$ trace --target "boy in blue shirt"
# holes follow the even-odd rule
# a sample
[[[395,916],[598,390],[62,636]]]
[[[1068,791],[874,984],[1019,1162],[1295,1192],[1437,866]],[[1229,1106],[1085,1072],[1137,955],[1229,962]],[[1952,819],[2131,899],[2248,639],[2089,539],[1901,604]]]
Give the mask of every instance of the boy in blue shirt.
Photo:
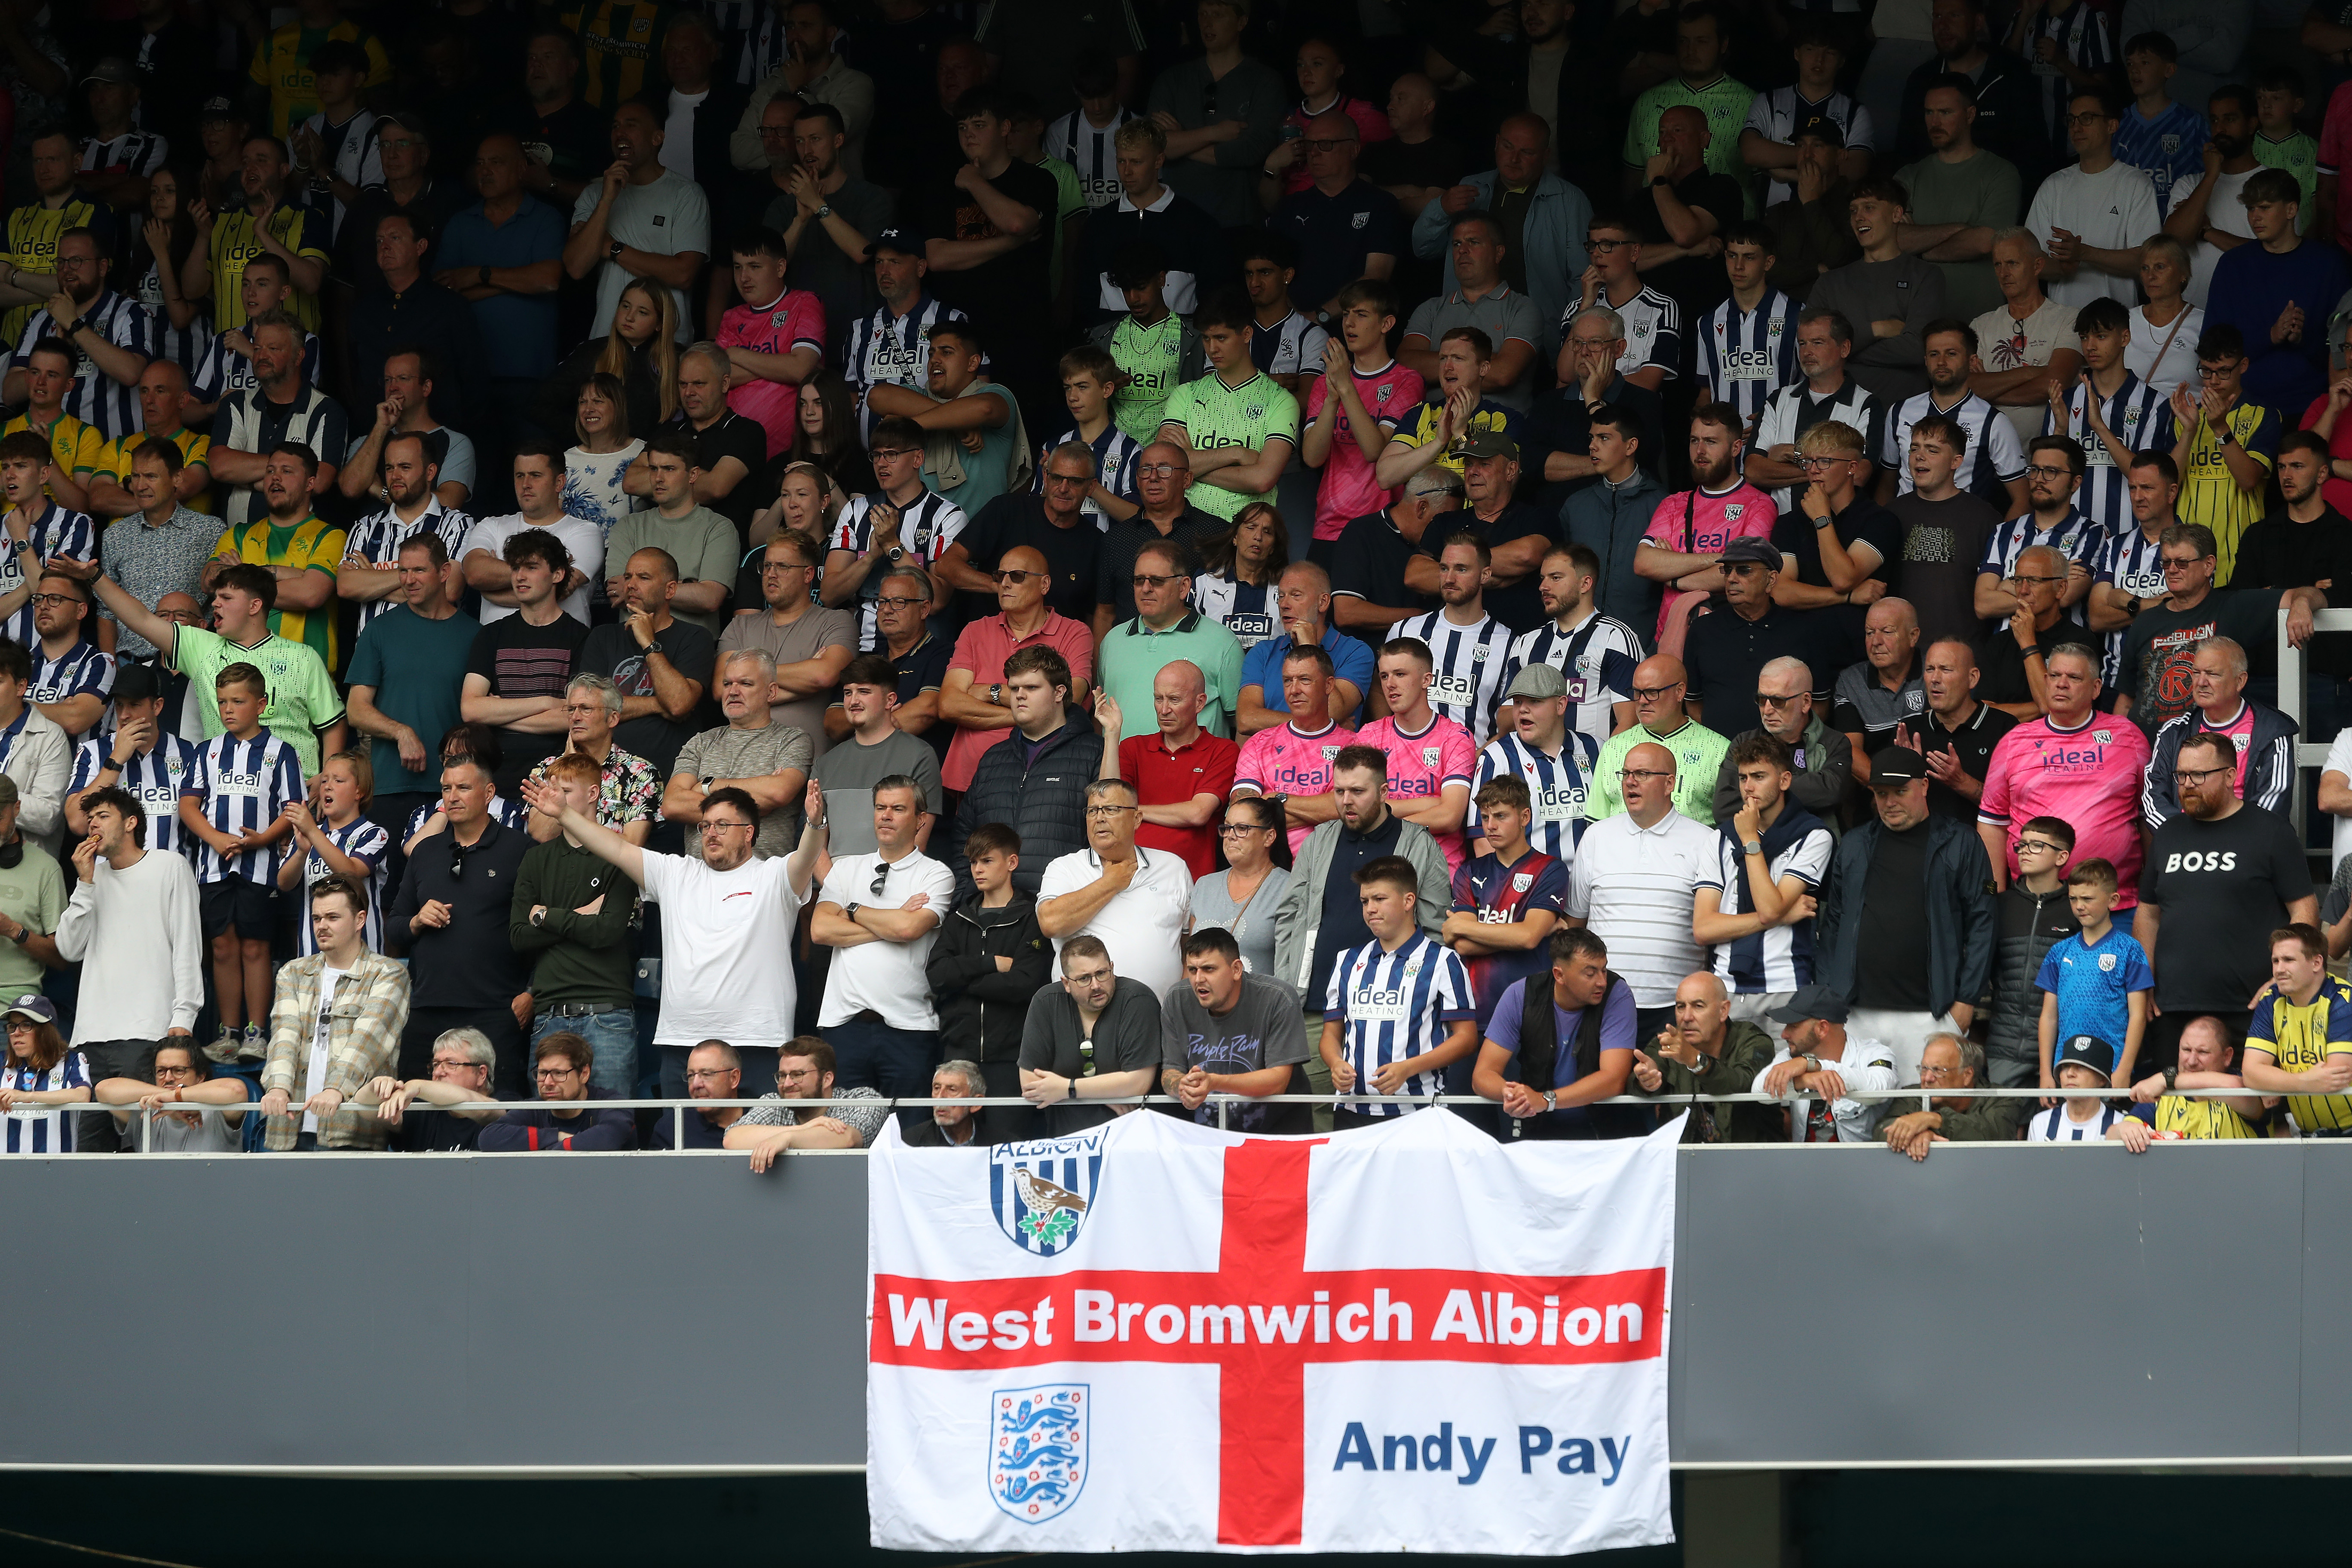
[[[2035,981],[2044,994],[2039,1026],[2040,1088],[2060,1087],[2052,1064],[2057,1040],[2088,1035],[2103,1040],[2122,1039],[2120,1060],[2109,1081],[2127,1082],[2146,1029],[2153,987],[2152,969],[2137,940],[2115,926],[2111,919],[2119,882],[2112,862],[2094,857],[2071,868],[2067,878],[2068,900],[2082,930],[2051,945]]]

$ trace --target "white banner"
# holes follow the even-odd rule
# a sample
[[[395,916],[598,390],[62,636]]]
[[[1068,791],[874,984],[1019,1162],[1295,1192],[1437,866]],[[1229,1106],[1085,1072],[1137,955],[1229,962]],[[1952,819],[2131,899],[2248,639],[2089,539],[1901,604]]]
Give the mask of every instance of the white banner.
[[[1243,1138],[1149,1112],[1066,1138],[961,1151],[907,1149],[892,1123],[871,1156],[869,1224],[868,1502],[875,1546],[919,1551],[1297,1551],[1552,1554],[1670,1542],[1666,1340],[1678,1124],[1643,1141],[1502,1145],[1452,1114],[1430,1110],[1326,1139]]]

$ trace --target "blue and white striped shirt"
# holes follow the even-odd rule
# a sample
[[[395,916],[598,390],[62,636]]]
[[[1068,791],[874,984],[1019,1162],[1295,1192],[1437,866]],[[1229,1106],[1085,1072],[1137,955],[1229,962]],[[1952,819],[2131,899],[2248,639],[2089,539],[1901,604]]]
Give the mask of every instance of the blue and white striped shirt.
[[[150,358],[165,358],[179,365],[192,384],[214,336],[209,310],[201,304],[186,328],[173,327],[156,267],[151,262],[134,287],[134,297],[149,313],[152,325]]]
[[[401,545],[428,528],[439,535],[452,562],[461,558],[461,545],[476,521],[464,510],[445,508],[437,497],[432,497],[422,512],[412,521],[403,521],[390,505],[351,526],[347,539],[346,559],[364,563],[374,568],[396,563]],[[372,621],[402,600],[395,595],[360,603],[358,627],[362,632]]]
[[[340,852],[365,863],[370,871],[364,881],[366,899],[365,942],[370,952],[383,952],[380,910],[380,888],[383,860],[390,847],[390,835],[381,825],[362,815],[341,827],[322,822],[320,826]],[[319,952],[311,926],[310,900],[311,888],[329,876],[339,874],[316,852],[297,842],[295,851],[304,856],[301,902],[298,930],[298,958]]]
[[[1556,621],[1549,621],[1513,640],[1504,686],[1506,692],[1519,671],[1535,664],[1549,664],[1561,670],[1569,688],[1568,721],[1570,729],[1589,740],[1595,752],[1614,732],[1613,703],[1631,700],[1633,670],[1643,657],[1642,638],[1629,625],[1588,607],[1585,617],[1574,630],[1563,631]]]
[[[257,833],[274,822],[287,804],[305,798],[299,755],[290,745],[266,731],[247,741],[225,732],[201,744],[194,763],[182,788],[183,797],[198,797],[205,818],[219,833],[236,835]],[[225,858],[199,838],[194,844],[198,881],[209,884],[235,877],[269,887],[277,847],[248,849]]]
[[[1597,759],[1598,747],[1589,737],[1572,729],[1566,731],[1561,751],[1556,755],[1543,753],[1514,733],[1502,734],[1482,751],[1475,769],[1465,836],[1484,842],[1475,795],[1493,778],[1514,776],[1523,779],[1528,789],[1533,815],[1528,838],[1532,847],[1570,867],[1586,826],[1587,780]]]
[[[2014,570],[2018,557],[2029,547],[2056,548],[2071,563],[2079,563],[2087,569],[2094,568],[2095,553],[2105,534],[2099,526],[2079,510],[2071,510],[2056,527],[2045,530],[2039,527],[2035,512],[2030,510],[2016,518],[2001,521],[1989,537],[1985,552],[1979,564],[1979,574],[1990,573],[2005,581]]]
[[[2110,531],[2102,542],[2093,570],[2094,583],[2108,583],[2137,598],[2158,596],[2167,592],[2158,539],[2150,537],[2136,520],[2127,519],[2123,528]],[[2102,664],[2102,682],[2109,690],[2117,689],[2122,673],[2123,646],[2130,627],[2126,626],[2106,634]]]
[[[1714,401],[1728,404],[1738,411],[1743,432],[1751,436],[1771,394],[1803,378],[1796,359],[1796,325],[1801,307],[1788,296],[1768,287],[1754,311],[1741,312],[1735,299],[1727,299],[1703,320],[1698,331],[1697,372]]]
[[[1142,445],[1113,422],[1107,423],[1104,433],[1088,442],[1072,426],[1040,443],[1031,492],[1042,496],[1048,463],[1055,449],[1068,442],[1078,441],[1087,445],[1094,453],[1099,484],[1111,494],[1139,505],[1136,470]],[[1112,521],[1090,493],[1080,509],[1101,531],[1107,532]]]
[[[72,1152],[76,1148],[79,1125],[85,1116],[103,1113],[76,1111],[65,1107],[26,1107],[6,1116],[5,1152],[37,1154]],[[0,1079],[12,1090],[38,1092],[93,1087],[88,1062],[82,1052],[69,1048],[56,1065],[46,1070],[12,1064]]]
[[[177,814],[183,786],[194,772],[196,746],[180,736],[163,733],[148,752],[133,755],[116,780],[116,785],[140,801],[147,816],[146,847],[169,852],[183,852],[187,838]],[[67,792],[70,796],[91,786],[111,758],[112,738],[102,735],[83,742],[77,752]]]
[[[1932,391],[1919,394],[1903,402],[1887,420],[1882,438],[1882,466],[1892,468],[1897,476],[1897,495],[1908,495],[1915,487],[1906,461],[1911,430],[1916,422],[1933,414],[1956,421],[1967,435],[1967,448],[1955,479],[1960,489],[1980,498],[2005,515],[2011,503],[2006,482],[2022,478],[2027,466],[2025,451],[2011,421],[1985,398],[1970,391],[1952,408],[1939,407]]]
[[[191,378],[190,400],[198,405],[215,405],[236,394],[254,389],[259,384],[252,359],[227,345],[226,334],[216,334],[203,351]],[[316,333],[304,332],[302,383],[310,387],[317,385],[320,364],[320,341]]]
[[[1394,952],[1387,952],[1377,940],[1339,955],[1332,965],[1324,1007],[1325,1020],[1342,1023],[1344,1054],[1356,1073],[1359,1091],[1372,1092],[1371,1077],[1381,1067],[1433,1051],[1444,1043],[1454,1022],[1476,1019],[1475,1001],[1466,968],[1458,955],[1416,929]],[[1410,1077],[1397,1091],[1408,1095],[1433,1095],[1442,1087],[1442,1074],[1429,1071]],[[1371,1117],[1393,1117],[1413,1108],[1361,1103],[1351,1108]]]
[[[1505,686],[1512,640],[1510,629],[1489,615],[1466,626],[1448,621],[1443,609],[1396,625],[1391,637],[1420,638],[1431,647],[1434,671],[1428,700],[1437,715],[1453,720],[1469,732],[1474,743],[1483,747],[1493,733],[1494,711]]]
[[[2069,436],[2083,447],[2085,458],[2084,479],[2074,499],[2076,507],[2107,533],[2136,527],[2130,512],[2126,470],[2117,465],[2107,447],[2090,427],[2088,404],[2093,392],[2086,383],[2079,383],[2069,394],[2067,427],[2059,429],[2051,412],[2044,409],[2042,434]],[[2128,451],[2171,451],[2176,443],[2175,422],[2168,402],[2158,390],[2128,370],[2116,395],[2101,401],[2098,412],[2108,429]]]
[[[887,303],[850,325],[843,350],[843,375],[858,395],[862,439],[870,439],[874,417],[865,400],[865,390],[876,384],[895,384],[919,390],[927,389],[929,333],[935,325],[965,319],[963,311],[927,294],[919,294],[913,308],[905,316],[894,316]]]
[[[121,384],[106,374],[77,343],[74,378],[63,399],[62,410],[96,428],[103,439],[110,441],[142,429],[142,417],[135,385]],[[135,300],[108,289],[81,310],[80,323],[98,332],[108,342],[149,359],[160,351],[153,317]],[[66,337],[46,308],[34,310],[16,345],[13,368],[26,369],[32,347],[44,337]]]
[[[495,793],[488,805],[488,815],[504,827],[523,831],[527,826],[529,807],[520,801],[510,801]],[[403,844],[413,840],[430,817],[443,810],[442,803],[436,798],[415,808],[402,832]]]
[[[1729,992],[1737,995],[1791,992],[1811,983],[1814,977],[1813,920],[1808,919],[1792,925],[1777,926],[1715,946],[1713,968]],[[1777,884],[1791,875],[1801,879],[1808,890],[1817,889],[1825,879],[1835,841],[1822,820],[1790,802],[1785,802],[1780,816],[1759,838],[1770,878]],[[1728,824],[1721,827],[1718,913],[1753,913],[1754,902],[1748,882],[1747,862],[1735,830]]]
[[[2035,36],[2058,40],[2060,57],[2095,77],[2120,76],[2108,19],[2085,0],[2075,0],[2060,14],[2042,18]],[[2036,76],[2042,78],[2045,126],[2053,149],[2067,148],[2066,116],[2071,98],[2077,90],[2068,76],[2039,61],[2030,40],[2025,52]]]
[[[113,657],[102,651],[86,636],[78,640],[66,653],[53,658],[47,654],[37,637],[28,647],[33,668],[32,680],[26,700],[36,705],[54,704],[88,693],[110,699],[117,668]],[[78,744],[90,731],[68,733],[68,740]],[[93,729],[104,728],[104,710]]]
[[[96,556],[96,530],[89,515],[64,508],[54,500],[45,500],[43,510],[32,519],[27,530],[27,545],[21,550],[10,550],[11,540],[0,540],[0,596],[14,591],[28,572],[37,577],[41,563],[58,554],[87,563]],[[21,605],[0,621],[0,634],[29,649],[37,642],[34,607],[28,596]]]
[[[1115,137],[1118,130],[1137,116],[1123,107],[1118,107],[1110,125],[1097,127],[1079,108],[1055,121],[1047,130],[1043,149],[1046,154],[1072,165],[1089,210],[1115,205],[1123,192],[1117,170]]]

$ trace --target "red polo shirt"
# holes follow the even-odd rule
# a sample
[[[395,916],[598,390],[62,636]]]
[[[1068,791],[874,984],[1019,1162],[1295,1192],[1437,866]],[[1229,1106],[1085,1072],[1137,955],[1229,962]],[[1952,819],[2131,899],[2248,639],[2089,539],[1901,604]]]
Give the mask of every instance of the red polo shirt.
[[[1130,737],[1119,742],[1119,775],[1136,785],[1141,805],[1180,805],[1204,792],[1224,800],[1232,792],[1239,752],[1237,743],[1202,730],[1188,743],[1171,752],[1160,732]],[[1181,856],[1195,879],[1216,870],[1216,828],[1213,819],[1199,828],[1184,828],[1143,823],[1137,831],[1137,843]]]
[[[1042,644],[1059,651],[1070,667],[1074,681],[1092,682],[1094,668],[1094,644],[1089,627],[1049,610],[1044,625],[1026,637],[1014,638],[1003,612],[967,625],[959,636],[947,670],[969,670],[973,685],[984,698],[987,687],[1003,681],[1004,662],[1018,649]],[[943,787],[960,792],[969,788],[982,755],[1013,731],[1009,727],[992,730],[956,729],[941,769]]]

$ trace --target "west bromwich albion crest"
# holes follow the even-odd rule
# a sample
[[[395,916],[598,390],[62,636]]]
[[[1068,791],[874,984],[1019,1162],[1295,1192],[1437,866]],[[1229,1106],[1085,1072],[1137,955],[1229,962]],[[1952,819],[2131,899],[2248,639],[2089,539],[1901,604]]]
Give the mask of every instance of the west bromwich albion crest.
[[[1022,1247],[1042,1257],[1056,1257],[1073,1245],[1095,1198],[1102,1163],[1100,1131],[1065,1138],[1000,1144],[991,1150],[990,1198],[992,1209],[1003,1234]]]
[[[1091,1397],[1089,1384],[1066,1384],[993,1391],[991,1394],[989,1473],[991,1495],[1002,1511],[1025,1523],[1041,1523],[1066,1511],[1078,1500],[1090,1463],[1087,1447],[1087,1418]]]

